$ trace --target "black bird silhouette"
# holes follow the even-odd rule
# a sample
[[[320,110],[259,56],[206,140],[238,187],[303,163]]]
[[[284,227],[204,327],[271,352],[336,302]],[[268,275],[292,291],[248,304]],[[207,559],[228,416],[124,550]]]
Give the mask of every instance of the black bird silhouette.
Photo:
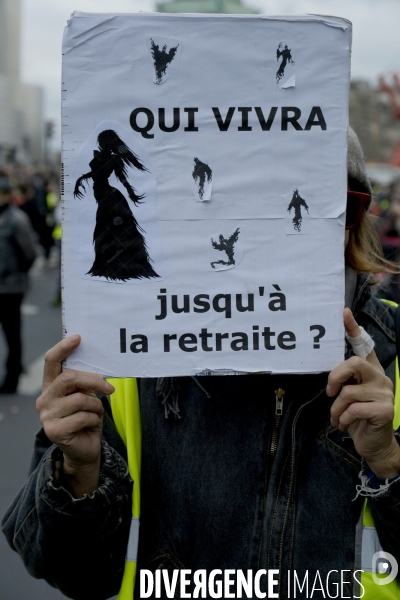
[[[208,164],[204,163],[196,157],[194,159],[194,169],[192,175],[195,182],[198,183],[199,195],[201,199],[203,199],[204,191],[204,187],[206,180],[211,183],[212,179],[212,171]]]
[[[154,61],[154,65],[156,76],[156,81],[158,84],[162,83],[167,68],[172,61],[175,57],[179,44],[175,47],[171,47],[167,53],[167,47],[165,44],[160,51],[160,46],[156,44],[152,38],[150,38],[151,42],[151,53]]]
[[[239,236],[240,230],[238,227],[235,232],[228,238],[224,238],[222,234],[219,235],[219,243],[211,239],[212,245],[216,250],[223,251],[227,252],[228,261],[218,260],[220,261],[214,261],[210,263],[213,269],[215,268],[215,265],[220,264],[226,266],[235,265],[234,254],[234,245],[237,241]]]
[[[299,232],[301,231],[302,216],[301,213],[301,207],[304,207],[308,214],[308,206],[306,202],[299,194],[297,189],[295,189],[293,195],[292,199],[287,209],[290,214],[292,208],[294,208],[294,217],[292,221],[295,230]]]

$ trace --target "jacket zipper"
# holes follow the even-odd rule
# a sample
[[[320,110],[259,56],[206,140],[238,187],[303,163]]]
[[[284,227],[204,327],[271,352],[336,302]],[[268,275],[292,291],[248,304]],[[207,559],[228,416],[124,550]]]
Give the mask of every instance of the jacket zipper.
[[[271,467],[275,456],[278,444],[281,419],[283,412],[283,397],[286,391],[281,388],[275,389],[275,398],[276,402],[275,407],[275,413],[273,429],[271,441],[270,452],[270,463]]]
[[[294,439],[295,428],[301,412],[305,407],[313,402],[324,392],[326,388],[323,388],[311,399],[301,406],[297,411],[294,418],[292,426],[292,463],[290,485],[290,494],[292,489],[293,484],[294,464],[294,458],[293,451],[295,447]],[[276,399],[275,420],[281,418],[277,414],[277,410],[279,413],[278,396],[278,392],[280,392],[280,396],[282,400],[285,391],[280,388],[275,391],[276,395]],[[278,562],[280,573],[282,570],[282,562],[283,556],[281,551],[279,558],[279,564]],[[279,581],[278,594],[280,598],[281,592],[281,581]],[[295,518],[294,509],[293,507],[293,518]],[[282,410],[282,403],[280,406]]]

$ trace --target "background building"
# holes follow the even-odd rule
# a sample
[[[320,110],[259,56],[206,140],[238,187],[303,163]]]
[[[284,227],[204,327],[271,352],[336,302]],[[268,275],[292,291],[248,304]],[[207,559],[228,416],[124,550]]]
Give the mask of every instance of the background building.
[[[41,162],[43,158],[44,143],[43,94],[42,88],[22,83],[20,73],[20,58],[21,0],[0,0],[0,164],[6,162],[17,160],[24,163]]]
[[[156,12],[183,13],[211,13],[234,14],[255,14],[260,12],[246,5],[240,0],[166,0],[156,3]]]
[[[400,105],[396,88],[396,75],[383,79],[375,85],[364,80],[352,81],[350,89],[350,124],[358,134],[367,160],[370,161],[390,163],[400,167],[400,155],[396,158],[400,141]],[[385,82],[385,88],[381,85]]]

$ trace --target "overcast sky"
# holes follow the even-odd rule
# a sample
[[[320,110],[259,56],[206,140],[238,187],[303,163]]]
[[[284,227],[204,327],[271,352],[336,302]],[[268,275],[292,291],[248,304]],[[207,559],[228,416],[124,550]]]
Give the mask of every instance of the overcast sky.
[[[257,8],[264,14],[276,15],[303,14],[310,13],[340,16],[349,19],[353,25],[352,79],[364,78],[375,83],[379,74],[400,71],[400,0],[245,0],[248,4]],[[57,121],[57,138],[59,131],[61,64],[61,42],[63,30],[70,15],[74,10],[89,12],[126,12],[153,11],[155,4],[152,0],[22,0],[23,13],[22,26],[22,77],[25,82],[39,84],[45,89],[45,118]]]

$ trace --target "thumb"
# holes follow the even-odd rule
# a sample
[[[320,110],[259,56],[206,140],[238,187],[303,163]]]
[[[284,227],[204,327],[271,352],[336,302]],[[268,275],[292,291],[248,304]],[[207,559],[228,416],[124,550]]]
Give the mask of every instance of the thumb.
[[[352,311],[348,308],[345,308],[343,314],[344,324],[346,331],[347,335],[352,338],[355,338],[361,335],[361,329],[354,318]]]
[[[42,390],[45,391],[62,371],[62,362],[79,346],[81,339],[79,335],[73,335],[64,339],[57,344],[46,353],[44,366]]]
[[[352,312],[349,308],[345,308],[343,315],[345,329],[347,334],[349,338],[355,338],[360,336],[362,332],[360,327],[353,316]],[[374,349],[367,356],[365,360],[370,364],[382,371],[384,371],[376,355]]]

